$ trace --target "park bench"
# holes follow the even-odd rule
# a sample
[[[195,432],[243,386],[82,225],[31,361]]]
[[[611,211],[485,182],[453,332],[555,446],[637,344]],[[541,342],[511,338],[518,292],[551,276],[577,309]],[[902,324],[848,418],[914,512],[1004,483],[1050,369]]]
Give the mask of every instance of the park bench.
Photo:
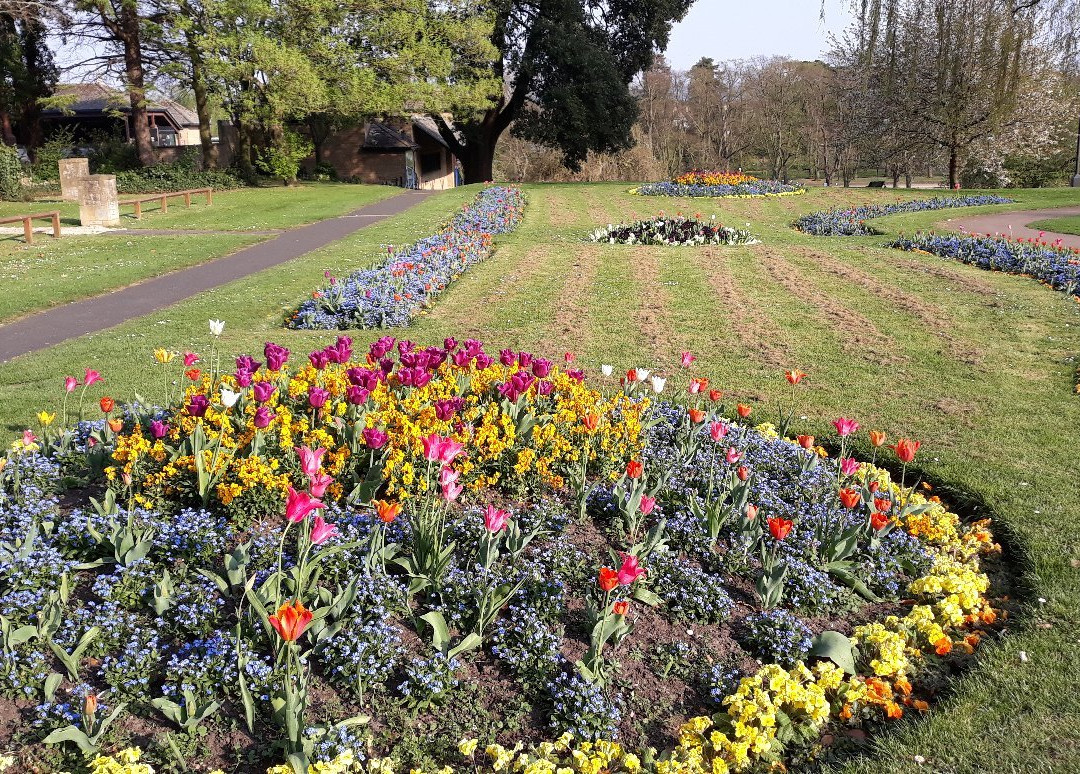
[[[38,213],[11,216],[0,218],[0,224],[18,222],[22,221],[25,240],[27,244],[33,244],[33,232],[31,221],[37,219],[50,219],[52,222],[53,236],[57,238],[61,236],[60,217],[60,211],[51,211]]]
[[[886,184],[885,181],[879,180],[875,180],[867,183],[867,188],[884,188]]]
[[[120,206],[133,205],[135,219],[141,219],[142,205],[149,202],[158,202],[161,212],[166,213],[168,209],[168,199],[173,197],[184,196],[185,207],[190,207],[192,195],[205,194],[207,206],[212,204],[212,191],[211,187],[206,187],[151,195],[118,202]]]

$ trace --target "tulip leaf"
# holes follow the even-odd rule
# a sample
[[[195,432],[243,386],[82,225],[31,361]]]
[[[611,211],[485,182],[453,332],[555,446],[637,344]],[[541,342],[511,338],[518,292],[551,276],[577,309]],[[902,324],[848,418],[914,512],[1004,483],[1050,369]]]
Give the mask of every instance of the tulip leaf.
[[[850,675],[855,675],[855,661],[852,641],[840,632],[828,630],[820,633],[814,638],[809,656],[824,659],[831,661]]]

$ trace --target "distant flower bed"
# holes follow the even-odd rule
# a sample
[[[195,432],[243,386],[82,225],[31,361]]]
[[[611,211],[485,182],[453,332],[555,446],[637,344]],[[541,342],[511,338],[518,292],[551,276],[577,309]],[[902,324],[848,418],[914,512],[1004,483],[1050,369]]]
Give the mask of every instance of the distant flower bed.
[[[753,244],[759,241],[750,231],[725,226],[715,222],[715,215],[711,222],[682,216],[668,217],[661,215],[655,218],[627,224],[610,225],[593,231],[589,236],[590,241],[614,244],[666,245],[720,245]]]
[[[797,394],[805,372],[787,371],[792,393],[778,409],[779,426],[752,423],[753,405],[733,403],[693,370],[694,355],[683,353],[677,374],[631,368],[619,379],[610,365],[589,379],[567,352],[557,363],[523,350],[488,351],[476,339],[426,346],[385,336],[358,353],[345,336],[300,360],[273,342],[224,370],[216,354],[154,352],[163,375],[159,407],[113,401],[99,372],[68,378],[52,413],[45,409],[0,458],[0,705],[9,714],[0,741],[18,771],[124,772],[237,770],[275,774],[480,771],[663,774],[769,770],[833,757],[850,731],[923,711],[1000,618],[986,566],[999,554],[988,521],[964,522],[916,479],[917,441],[864,430],[848,416],[828,423],[832,456],[806,430]],[[898,476],[875,464],[888,456]],[[871,459],[851,456],[856,443]]]
[[[695,170],[679,176],[670,181],[647,184],[631,190],[633,194],[650,196],[693,197],[751,197],[787,195],[804,193],[806,189],[797,184],[790,184],[775,180],[764,180],[740,173]]]
[[[1073,296],[1080,296],[1080,251],[1063,246],[1059,241],[1055,242],[1012,240],[1000,235],[946,234],[924,233],[919,232],[910,237],[901,236],[889,245],[895,248],[926,253],[945,258],[950,258],[985,269],[1034,277],[1050,287]]]
[[[484,190],[436,234],[390,255],[379,265],[359,270],[344,278],[336,278],[327,273],[329,283],[298,307],[287,319],[286,326],[299,329],[338,329],[403,327],[430,305],[450,283],[471,266],[486,259],[494,251],[493,236],[514,230],[522,217],[526,201],[520,188],[493,186]]]
[[[881,233],[866,222],[871,219],[894,214],[964,207],[1011,203],[1015,200],[994,195],[972,195],[968,196],[951,196],[879,205],[864,205],[852,208],[840,208],[812,213],[800,217],[795,223],[796,229],[817,236],[836,236],[873,235]]]

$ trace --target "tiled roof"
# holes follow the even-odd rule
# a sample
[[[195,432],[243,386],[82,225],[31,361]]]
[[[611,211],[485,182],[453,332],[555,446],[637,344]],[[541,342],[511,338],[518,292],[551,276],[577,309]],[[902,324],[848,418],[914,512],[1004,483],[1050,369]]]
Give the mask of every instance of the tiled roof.
[[[363,149],[384,150],[409,150],[418,148],[417,144],[404,134],[382,123],[372,121],[368,126],[363,145]]]
[[[100,83],[78,83],[74,84],[58,84],[54,95],[72,98],[63,108],[51,108],[43,111],[44,116],[56,116],[72,114],[79,115],[115,113],[130,114],[130,104],[126,93]],[[198,117],[196,113],[172,100],[164,99],[150,102],[146,108],[152,113],[164,113],[178,126],[198,126]]]

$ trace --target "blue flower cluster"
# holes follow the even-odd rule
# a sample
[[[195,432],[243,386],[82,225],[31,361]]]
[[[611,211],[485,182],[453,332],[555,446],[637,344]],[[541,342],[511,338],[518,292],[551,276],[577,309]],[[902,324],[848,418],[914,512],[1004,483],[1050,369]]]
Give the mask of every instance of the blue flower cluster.
[[[702,684],[711,702],[719,707],[725,698],[735,692],[741,679],[745,676],[737,667],[730,663],[722,662],[710,666],[702,677]]]
[[[727,185],[683,184],[669,181],[645,184],[634,190],[637,195],[679,197],[750,197],[796,193],[805,190],[800,184],[786,183],[776,180],[754,180],[756,181]]]
[[[668,611],[676,617],[684,620],[714,623],[721,623],[729,618],[733,604],[720,577],[682,560],[665,558],[653,562],[650,567],[650,575],[654,580],[654,590],[665,603]]]
[[[985,269],[1032,276],[1053,288],[1074,296],[1080,296],[1080,254],[1075,250],[1059,245],[1011,240],[1001,236],[979,236],[967,234],[949,234],[917,233],[910,237],[902,236],[888,246],[905,250],[926,252],[940,257],[953,259]]]
[[[805,660],[811,647],[813,634],[809,627],[798,617],[784,609],[773,609],[752,614],[746,617],[743,622],[747,630],[743,644],[767,663],[773,662],[789,668],[798,660]]]
[[[880,233],[866,222],[871,219],[894,214],[937,210],[951,208],[1011,203],[1015,200],[994,195],[969,195],[965,196],[948,196],[878,205],[863,205],[851,208],[839,208],[807,214],[796,220],[795,226],[798,230],[817,236],[837,236],[872,235]]]
[[[534,608],[511,606],[506,616],[497,620],[490,651],[521,679],[536,686],[545,685],[552,672],[559,666],[560,657],[561,632],[555,630],[538,615]]]
[[[399,692],[412,707],[424,708],[443,699],[450,690],[458,685],[456,674],[461,665],[456,658],[449,658],[441,654],[437,654],[429,659],[415,658],[404,669],[404,680],[398,687]]]
[[[584,679],[575,673],[562,672],[550,684],[551,712],[551,727],[556,735],[568,731],[578,740],[617,739],[621,714],[618,703],[608,698],[601,687]]]
[[[322,653],[324,668],[330,681],[352,691],[360,698],[374,687],[383,685],[396,668],[404,652],[398,628],[384,621],[365,622],[359,619],[355,619],[326,644]]]
[[[435,298],[464,271],[489,257],[493,250],[493,236],[514,231],[524,212],[525,196],[517,187],[493,186],[485,189],[436,234],[390,255],[379,265],[357,271],[342,279],[330,277],[330,283],[301,305],[288,319],[287,326],[299,329],[338,329],[404,327],[422,310],[431,306]]]

